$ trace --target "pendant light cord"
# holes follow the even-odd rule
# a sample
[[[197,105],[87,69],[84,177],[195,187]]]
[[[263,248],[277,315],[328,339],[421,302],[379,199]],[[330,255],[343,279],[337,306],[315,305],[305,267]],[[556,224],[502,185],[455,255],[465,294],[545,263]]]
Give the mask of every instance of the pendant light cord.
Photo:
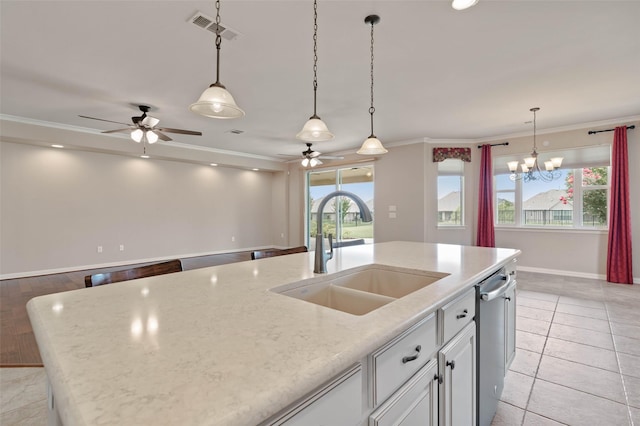
[[[215,4],[216,10],[216,36],[215,43],[217,51],[216,72],[216,82],[213,84],[216,86],[221,86],[219,77],[220,73],[220,54],[221,46],[220,23],[220,0],[216,0]]]
[[[313,83],[314,97],[314,101],[313,118],[318,118],[316,110],[317,100],[317,58],[318,60],[317,51],[317,0],[314,0],[314,23],[313,46],[313,72],[314,76]]]
[[[371,124],[371,134],[370,138],[375,138],[373,128],[373,116],[375,111],[374,104],[374,26],[375,22],[373,19],[371,22],[371,45],[370,50],[371,56],[370,75],[371,83],[370,87],[371,97],[371,105],[369,109]]]

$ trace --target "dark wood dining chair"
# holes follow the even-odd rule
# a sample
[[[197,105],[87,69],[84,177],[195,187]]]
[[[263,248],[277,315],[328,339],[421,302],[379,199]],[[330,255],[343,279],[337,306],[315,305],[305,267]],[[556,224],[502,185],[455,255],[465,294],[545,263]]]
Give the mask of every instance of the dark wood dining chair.
[[[297,253],[308,252],[307,246],[299,246],[295,247],[286,249],[277,249],[257,251],[253,251],[251,254],[251,259],[254,260],[263,258],[272,257],[291,254]]]
[[[140,267],[104,273],[99,273],[85,276],[85,287],[91,287],[113,283],[147,277],[171,273],[175,272],[179,272],[183,270],[181,261],[178,259]]]

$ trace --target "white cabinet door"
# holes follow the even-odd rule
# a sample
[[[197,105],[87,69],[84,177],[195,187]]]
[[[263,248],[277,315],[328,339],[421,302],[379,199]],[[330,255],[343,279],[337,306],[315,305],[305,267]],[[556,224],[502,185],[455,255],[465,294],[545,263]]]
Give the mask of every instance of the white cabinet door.
[[[362,414],[362,394],[363,378],[362,367],[359,365],[327,386],[279,419],[269,424],[274,425],[299,426],[328,426],[341,425],[348,426],[360,423]]]
[[[369,420],[369,426],[436,426],[438,419],[438,370],[437,359],[432,359],[390,398],[373,413]]]
[[[440,417],[440,426],[476,426],[476,344],[475,323],[471,322],[445,346],[440,350],[438,359],[440,376],[442,380],[439,391]]]
[[[505,376],[515,356],[516,350],[516,287],[515,283],[509,288],[505,294],[505,352]]]

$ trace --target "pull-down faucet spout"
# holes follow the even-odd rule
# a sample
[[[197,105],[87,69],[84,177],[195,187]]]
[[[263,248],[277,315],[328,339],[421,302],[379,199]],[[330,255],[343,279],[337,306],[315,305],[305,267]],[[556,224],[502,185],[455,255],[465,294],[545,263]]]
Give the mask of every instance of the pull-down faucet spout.
[[[324,237],[322,229],[323,215],[323,211],[325,206],[330,199],[338,196],[342,196],[350,198],[355,202],[359,209],[361,218],[363,222],[371,222],[372,218],[370,210],[362,199],[353,193],[339,190],[328,194],[320,203],[317,210],[317,227],[314,269],[314,273],[326,273],[326,264],[328,260],[332,259],[333,255],[333,248],[332,235],[328,234],[330,249],[327,253],[324,248]]]

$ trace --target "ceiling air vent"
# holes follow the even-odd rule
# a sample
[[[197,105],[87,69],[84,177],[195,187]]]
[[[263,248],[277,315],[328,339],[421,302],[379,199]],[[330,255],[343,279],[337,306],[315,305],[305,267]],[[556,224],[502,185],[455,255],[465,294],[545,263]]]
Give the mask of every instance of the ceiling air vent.
[[[188,22],[204,30],[206,30],[214,34],[216,33],[216,26],[214,18],[212,18],[198,11]],[[240,33],[228,27],[221,23],[220,26],[220,33],[221,37],[227,40],[234,40]]]

